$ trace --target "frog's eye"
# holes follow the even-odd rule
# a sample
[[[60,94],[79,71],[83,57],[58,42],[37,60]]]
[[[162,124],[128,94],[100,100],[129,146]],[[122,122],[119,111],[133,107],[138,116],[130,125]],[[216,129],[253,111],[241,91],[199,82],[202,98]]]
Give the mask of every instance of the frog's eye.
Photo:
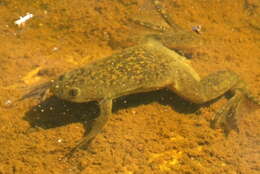
[[[59,80],[64,80],[65,75],[61,75],[60,77],[59,75]]]
[[[73,88],[68,91],[69,96],[74,97],[78,96],[80,93],[80,89],[76,88]]]

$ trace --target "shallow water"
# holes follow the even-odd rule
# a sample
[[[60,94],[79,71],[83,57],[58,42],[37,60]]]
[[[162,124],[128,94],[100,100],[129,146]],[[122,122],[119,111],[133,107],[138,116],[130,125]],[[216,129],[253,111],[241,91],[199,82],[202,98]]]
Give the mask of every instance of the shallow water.
[[[0,0],[0,39],[2,43],[0,49],[0,174],[25,173],[91,173],[95,174],[116,173],[128,174],[147,173],[195,174],[199,173],[256,174],[260,172],[260,127],[260,110],[249,114],[239,123],[240,133],[233,131],[226,138],[222,131],[211,129],[209,123],[215,112],[226,100],[222,99],[200,108],[187,102],[168,91],[164,90],[143,94],[133,95],[121,98],[115,101],[113,114],[102,132],[95,139],[92,143],[89,150],[79,150],[70,160],[64,161],[58,160],[83,137],[86,128],[82,123],[89,120],[98,114],[98,106],[94,103],[78,104],[62,101],[53,97],[49,98],[42,102],[32,99],[25,100],[17,103],[12,103],[32,87],[40,83],[46,82],[64,72],[92,61],[109,55],[133,44],[129,39],[156,31],[135,24],[127,19],[132,18],[168,27],[164,20],[157,13],[149,0],[120,0],[116,1],[108,0],[98,1],[94,0],[60,1],[45,0],[31,1]],[[238,73],[249,85],[254,94],[260,96],[260,1],[252,0],[218,1],[164,0],[162,3],[175,22],[187,31],[191,31],[193,26],[201,25],[202,29],[199,35],[205,41],[193,47],[184,48],[188,53],[193,66],[201,76],[223,69],[230,69]],[[24,15],[28,12],[35,16],[27,21],[24,26],[17,27],[13,22]]]

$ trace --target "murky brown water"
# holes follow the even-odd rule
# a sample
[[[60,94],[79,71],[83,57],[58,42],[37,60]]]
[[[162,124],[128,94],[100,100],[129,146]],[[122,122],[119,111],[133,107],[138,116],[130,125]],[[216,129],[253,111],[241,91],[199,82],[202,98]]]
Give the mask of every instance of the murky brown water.
[[[43,0],[34,1],[28,0],[0,0],[0,61],[0,174],[55,173],[80,173],[105,174],[109,173],[136,174],[147,173],[191,174],[195,173],[208,174],[226,173],[231,174],[255,174],[260,173],[260,111],[248,114],[239,125],[240,129],[239,133],[232,131],[229,136],[225,137],[221,130],[214,130],[210,128],[209,123],[214,113],[225,102],[225,98],[200,108],[185,101],[170,92],[164,90],[145,94],[140,94],[126,97],[116,101],[113,114],[103,131],[96,138],[91,145],[90,150],[80,150],[69,161],[59,161],[61,157],[82,138],[85,129],[82,125],[85,119],[97,114],[98,108],[94,103],[80,104],[68,103],[55,98],[50,98],[39,104],[37,100],[26,100],[9,106],[16,99],[34,85],[51,79],[68,70],[89,62],[109,55],[130,45],[127,39],[155,31],[131,23],[127,18],[133,18],[162,25],[166,25],[149,0],[76,0],[72,1],[66,0],[61,1]],[[175,21],[186,30],[191,30],[192,26],[202,25],[201,37],[208,41],[196,48],[191,48],[192,63],[195,68],[202,76],[221,69],[230,69],[238,73],[248,83],[254,94],[260,96],[260,0],[215,0],[209,1],[175,0],[161,1]],[[28,12],[35,14],[23,27],[14,26],[14,21]]]

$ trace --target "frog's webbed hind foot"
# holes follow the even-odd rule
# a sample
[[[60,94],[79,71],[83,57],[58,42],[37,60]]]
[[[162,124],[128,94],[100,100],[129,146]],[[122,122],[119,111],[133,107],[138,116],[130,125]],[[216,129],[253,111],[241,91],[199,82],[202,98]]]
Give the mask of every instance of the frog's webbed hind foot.
[[[231,129],[233,129],[237,131],[239,131],[238,124],[238,118],[236,117],[238,110],[240,104],[242,99],[242,94],[239,93],[241,92],[236,92],[236,94],[229,100],[227,104],[224,105],[221,109],[216,112],[214,117],[212,121],[211,122],[211,127],[214,128],[220,127],[223,128],[224,131],[227,136]]]
[[[159,14],[166,24],[166,26],[162,25],[156,25],[153,23],[152,23],[141,21],[137,19],[132,18],[128,18],[129,21],[134,23],[136,24],[152,30],[159,32],[165,32],[171,29],[171,30],[176,31],[182,31],[183,29],[173,21],[172,17],[169,14],[165,9],[163,5],[161,4],[160,0],[152,0],[152,3],[157,13]]]
[[[225,135],[228,135],[229,133],[232,129],[238,132],[239,132],[239,128],[238,126],[242,116],[246,114],[247,113],[249,113],[257,108],[260,108],[260,102],[247,91],[245,90],[240,89],[236,89],[233,96],[221,109],[216,112],[215,116],[211,122],[211,127],[214,128],[220,127],[223,128]]]

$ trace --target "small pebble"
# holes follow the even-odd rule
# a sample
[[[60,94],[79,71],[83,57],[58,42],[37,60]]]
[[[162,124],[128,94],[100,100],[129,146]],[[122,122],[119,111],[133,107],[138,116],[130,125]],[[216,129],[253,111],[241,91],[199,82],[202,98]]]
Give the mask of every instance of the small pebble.
[[[192,31],[197,33],[200,34],[201,32],[202,26],[200,25],[196,25],[198,26],[193,26],[192,29]]]
[[[51,50],[54,51],[58,51],[60,49],[56,47],[55,47]]]
[[[12,103],[12,101],[10,100],[6,100],[4,103],[5,106],[10,106]]]
[[[13,104],[14,103],[10,100],[6,100],[3,104],[3,107],[11,107]]]

